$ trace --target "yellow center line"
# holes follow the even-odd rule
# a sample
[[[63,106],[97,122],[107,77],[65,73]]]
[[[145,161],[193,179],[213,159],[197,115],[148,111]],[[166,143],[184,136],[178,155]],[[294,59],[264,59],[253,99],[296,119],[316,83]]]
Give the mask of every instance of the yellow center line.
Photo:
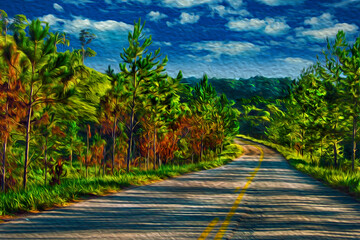
[[[234,191],[235,193],[239,191],[241,188],[242,187],[237,187]]]
[[[247,179],[249,179],[245,185],[236,199],[234,203],[226,217],[219,230],[215,237],[215,240],[219,240],[223,237],[232,218],[242,199],[245,194],[245,193],[252,181],[256,174],[259,170],[264,157],[264,153],[262,149],[256,145],[255,145],[251,143],[247,143],[255,147],[260,150],[261,155],[260,156],[259,164],[251,174],[251,177],[247,177]],[[217,222],[220,219],[216,218],[208,225],[208,226],[205,230],[201,235],[199,239],[205,239],[206,237],[211,231],[215,226]],[[215,219],[217,221],[214,223]]]
[[[213,219],[201,235],[198,239],[199,240],[205,240],[208,235],[213,229],[219,220],[219,218],[217,217]]]

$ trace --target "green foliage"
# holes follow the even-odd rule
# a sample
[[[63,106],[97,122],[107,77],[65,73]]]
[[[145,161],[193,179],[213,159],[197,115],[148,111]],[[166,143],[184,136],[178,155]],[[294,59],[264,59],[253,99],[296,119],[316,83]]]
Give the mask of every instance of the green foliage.
[[[82,29],[79,34],[79,40],[81,44],[81,50],[82,60],[82,64],[84,64],[85,58],[89,57],[93,57],[96,56],[96,52],[90,48],[85,46],[91,43],[95,38],[96,40],[96,35],[93,33],[92,33],[90,29]]]
[[[115,176],[94,177],[85,179],[83,178],[70,178],[64,179],[60,185],[50,186],[34,186],[30,187],[26,190],[16,191],[12,191],[5,194],[0,192],[0,215],[9,215],[21,212],[44,210],[56,206],[66,205],[68,202],[92,195],[102,195],[111,192],[120,190],[130,185],[144,185],[159,180],[177,176],[185,173],[215,168],[231,161],[232,159],[241,155],[242,151],[240,145],[229,145],[220,157],[214,161],[208,162],[202,162],[194,164],[178,165],[164,165],[155,170],[146,171],[134,169],[130,172]]]
[[[328,39],[327,50],[323,52],[325,60],[320,60],[314,65],[304,70],[297,80],[293,82],[289,96],[277,103],[276,107],[281,110],[281,114],[272,114],[274,108],[269,112],[271,113],[270,122],[266,129],[266,134],[268,138],[276,143],[288,146],[292,148],[296,148],[299,154],[304,155],[309,155],[312,161],[322,167],[333,167],[342,169],[345,173],[348,169],[348,160],[351,155],[351,169],[355,171],[358,164],[356,160],[356,143],[358,140],[358,117],[360,113],[360,104],[359,99],[360,89],[359,60],[360,56],[358,52],[360,45],[360,38],[357,38],[354,44],[349,44],[346,39],[344,32],[339,31],[333,44]],[[352,145],[352,150],[347,146]]]
[[[224,93],[228,98],[232,100],[243,99],[250,99],[254,97],[261,97],[265,99],[277,99],[282,98],[288,95],[288,91],[292,81],[290,78],[268,78],[260,76],[256,76],[248,79],[238,78],[240,79],[234,79],[212,78],[208,79],[209,83],[214,87],[217,92],[221,94]],[[195,86],[195,85],[202,80],[190,76],[190,78],[184,78],[182,82],[191,86]]]

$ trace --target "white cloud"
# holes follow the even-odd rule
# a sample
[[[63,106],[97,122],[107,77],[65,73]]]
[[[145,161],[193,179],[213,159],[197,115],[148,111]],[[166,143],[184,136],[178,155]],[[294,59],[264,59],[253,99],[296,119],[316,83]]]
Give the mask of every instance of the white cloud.
[[[360,0],[344,0],[339,2],[327,4],[326,5],[333,7],[346,7],[351,4],[358,3],[360,3]]]
[[[46,21],[45,22],[49,23],[50,26],[54,26],[55,25],[59,22],[65,22],[66,20],[58,18],[51,14],[47,14],[49,15],[46,15],[42,17],[38,18],[42,21]]]
[[[162,0],[164,6],[167,6],[179,8],[189,8],[200,5],[205,4],[213,4],[219,2],[221,2],[221,0]]]
[[[177,24],[193,24],[197,22],[200,18],[200,16],[195,14],[191,13],[182,12],[178,20],[177,18],[174,22],[166,21],[167,26],[170,27],[171,27]]]
[[[313,63],[312,61],[305,59],[297,57],[286,57],[288,58],[278,59],[287,63],[293,64],[310,65],[314,64]]]
[[[156,46],[172,46],[172,43],[171,42],[161,41],[160,41],[153,42],[153,45]]]
[[[307,30],[303,28],[299,31],[298,35],[303,36],[308,36],[316,39],[317,40],[323,40],[327,38],[331,38],[335,37],[338,31],[341,30],[348,33],[354,33],[358,30],[358,26],[357,26],[353,24],[343,23],[338,23],[331,27],[319,29],[313,29]]]
[[[343,31],[351,34],[358,32],[358,26],[354,24],[344,23],[339,23],[338,20],[334,19],[330,13],[324,13],[318,17],[313,17],[305,19],[304,25],[311,26],[307,28],[301,27],[295,29],[297,37],[307,37],[314,40],[318,41],[322,41],[328,38],[334,38],[339,30],[343,30]]]
[[[167,17],[167,15],[159,12],[160,11],[151,11],[151,12],[147,14],[147,16],[150,20],[151,21],[158,21],[162,19]]]
[[[77,34],[83,29],[92,28],[93,25],[89,19],[83,19],[79,17],[75,18],[77,19],[71,20],[65,20],[64,25],[64,31],[70,33]]]
[[[241,7],[243,3],[242,0],[227,0],[227,1],[232,7],[236,9],[240,7],[240,5]]]
[[[56,11],[60,12],[64,12],[64,10],[62,6],[56,3],[54,3],[53,6]]]
[[[263,20],[256,18],[254,18],[250,19],[246,18],[245,19],[237,20],[230,20],[226,26],[231,30],[236,31],[260,31],[270,35],[280,35],[286,33],[290,28],[290,26],[286,24],[285,20],[281,18],[273,19],[275,18],[265,18],[265,20]]]
[[[192,24],[198,22],[198,20],[201,18],[199,17],[201,16],[197,15],[190,13],[191,14],[184,12],[182,12],[180,16],[180,23],[183,24]]]
[[[116,30],[123,31],[131,31],[133,30],[133,26],[123,22],[119,22],[111,20],[108,20],[104,21],[100,21],[96,22],[94,21],[89,24],[99,31],[118,31]]]
[[[290,26],[286,24],[286,22],[282,20],[278,20],[271,18],[266,18],[266,26],[264,31],[266,34],[273,35],[283,34],[287,32],[290,28]]]
[[[205,56],[199,56],[191,54],[187,54],[186,56],[199,62],[199,61],[202,62],[207,62],[209,63],[214,61],[214,57],[211,55],[210,54]]]
[[[252,43],[248,42],[228,41],[229,42],[217,41],[201,41],[203,42],[199,42],[190,44],[184,44],[180,45],[180,47],[193,51],[205,51],[209,52],[212,57],[217,58],[221,56],[222,55],[234,56],[248,54],[255,54],[260,52],[263,48]]]
[[[212,6],[211,8],[213,13],[216,13],[220,15],[218,16],[224,17],[228,15],[238,15],[243,17],[250,16],[252,15],[245,9],[235,10],[229,7],[226,7],[222,5],[218,5],[216,6]]]
[[[172,26],[177,24],[175,20],[175,22],[166,21],[166,25],[169,27],[173,27]]]
[[[94,1],[92,0],[62,0],[63,3],[68,4],[72,4],[77,6],[81,5],[85,5],[89,3],[94,3]]]
[[[237,20],[233,20],[229,21],[227,25],[230,30],[239,31],[256,31],[266,27],[266,22],[257,18],[250,19],[246,18],[245,19]]]
[[[81,30],[89,28],[94,30],[100,37],[102,36],[101,32],[110,32],[108,31],[124,32],[133,31],[133,26],[129,24],[123,22],[119,22],[111,20],[101,21],[97,21],[79,17],[75,17],[72,20],[59,18],[51,14],[49,14],[39,18],[42,21],[48,22],[52,27],[54,29],[63,31],[70,34],[78,35]],[[61,25],[58,23],[63,23]]]
[[[326,27],[330,26],[334,24],[333,16],[329,13],[324,13],[320,16],[318,17],[307,18],[304,22],[305,25],[309,25],[313,27]]]
[[[257,1],[270,6],[274,6],[289,5],[296,5],[301,4],[306,0],[255,0]]]

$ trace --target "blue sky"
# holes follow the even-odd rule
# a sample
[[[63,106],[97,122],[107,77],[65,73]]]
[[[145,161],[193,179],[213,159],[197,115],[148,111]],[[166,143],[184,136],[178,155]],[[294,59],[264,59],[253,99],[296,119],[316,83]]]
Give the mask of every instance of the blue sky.
[[[358,15],[360,8],[360,0],[170,0],[53,0],[0,0],[0,8],[4,9],[11,18],[16,14],[24,14],[30,19],[39,18],[50,23],[52,31],[64,31],[70,35],[70,48],[80,48],[78,36],[81,29],[91,28],[98,38],[89,45],[97,52],[97,56],[86,60],[85,64],[103,73],[109,64],[118,71],[118,65],[121,61],[120,54],[123,48],[128,46],[127,33],[132,30],[134,22],[140,18],[147,21],[145,27],[147,36],[152,35],[153,41],[152,50],[160,47],[163,55],[168,55],[169,60],[166,70],[172,77],[181,69],[185,77],[201,77],[205,72],[209,77],[244,78],[259,75],[270,77],[297,77],[303,68],[313,63],[326,45],[326,37],[333,39],[339,29],[345,30],[349,40],[359,36],[360,19]]]

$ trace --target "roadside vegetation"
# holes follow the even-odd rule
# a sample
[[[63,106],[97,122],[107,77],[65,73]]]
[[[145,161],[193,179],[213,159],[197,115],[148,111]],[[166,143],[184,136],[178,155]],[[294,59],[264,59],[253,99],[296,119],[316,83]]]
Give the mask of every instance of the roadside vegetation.
[[[290,165],[296,169],[313,177],[316,179],[321,181],[330,186],[340,190],[347,193],[360,199],[360,171],[350,171],[352,170],[345,171],[342,169],[331,168],[322,166],[315,162],[308,156],[302,156],[297,153],[297,151],[286,146],[284,146],[267,141],[258,139],[244,135],[237,135],[239,137],[263,144],[277,150],[281,154],[287,159]]]
[[[119,55],[119,69],[108,68],[103,74],[85,66],[87,57],[96,57],[96,52],[89,47],[96,37],[89,28],[82,30],[79,34],[81,49],[58,51],[58,45],[71,45],[65,33],[51,32],[51,26],[37,19],[29,21],[23,14],[9,18],[4,10],[0,10],[0,123],[1,163],[0,180],[1,190],[0,215],[16,212],[42,209],[66,202],[88,194],[100,194],[134,184],[141,184],[191,171],[216,167],[229,161],[229,157],[237,155],[239,149],[231,145],[234,137],[238,132],[240,112],[232,106],[236,103],[230,100],[223,94],[219,95],[209,82],[206,75],[194,86],[182,83],[182,71],[174,78],[169,76],[165,70],[168,59],[162,56],[159,49],[153,52],[148,50],[152,43],[152,38],[143,35],[144,24],[140,20],[134,23],[134,30],[128,34],[128,47]]]
[[[236,144],[230,144],[217,158],[195,163],[175,164],[164,165],[154,170],[147,170],[136,168],[132,168],[131,172],[128,173],[124,171],[119,172],[114,175],[101,176],[97,177],[93,176],[86,178],[79,176],[74,176],[63,179],[61,184],[53,186],[34,185],[25,190],[15,191],[10,191],[6,194],[0,195],[0,215],[12,215],[24,212],[34,212],[51,208],[57,206],[64,206],[72,202],[91,196],[100,196],[109,193],[115,192],[130,186],[138,186],[148,184],[153,182],[178,176],[187,173],[197,171],[210,169],[218,167],[228,163],[242,154],[242,148]]]
[[[241,112],[246,115],[249,122],[254,125],[260,126],[263,130],[262,134],[251,134],[251,132],[246,134],[259,139],[265,140],[267,145],[274,147],[286,157],[294,167],[330,185],[344,190],[359,197],[360,191],[360,160],[358,153],[360,104],[360,37],[351,42],[347,41],[344,31],[339,31],[334,41],[328,40],[326,48],[315,64],[304,70],[300,76],[289,86],[287,96],[273,99],[257,98],[248,99],[249,105],[243,105]]]

